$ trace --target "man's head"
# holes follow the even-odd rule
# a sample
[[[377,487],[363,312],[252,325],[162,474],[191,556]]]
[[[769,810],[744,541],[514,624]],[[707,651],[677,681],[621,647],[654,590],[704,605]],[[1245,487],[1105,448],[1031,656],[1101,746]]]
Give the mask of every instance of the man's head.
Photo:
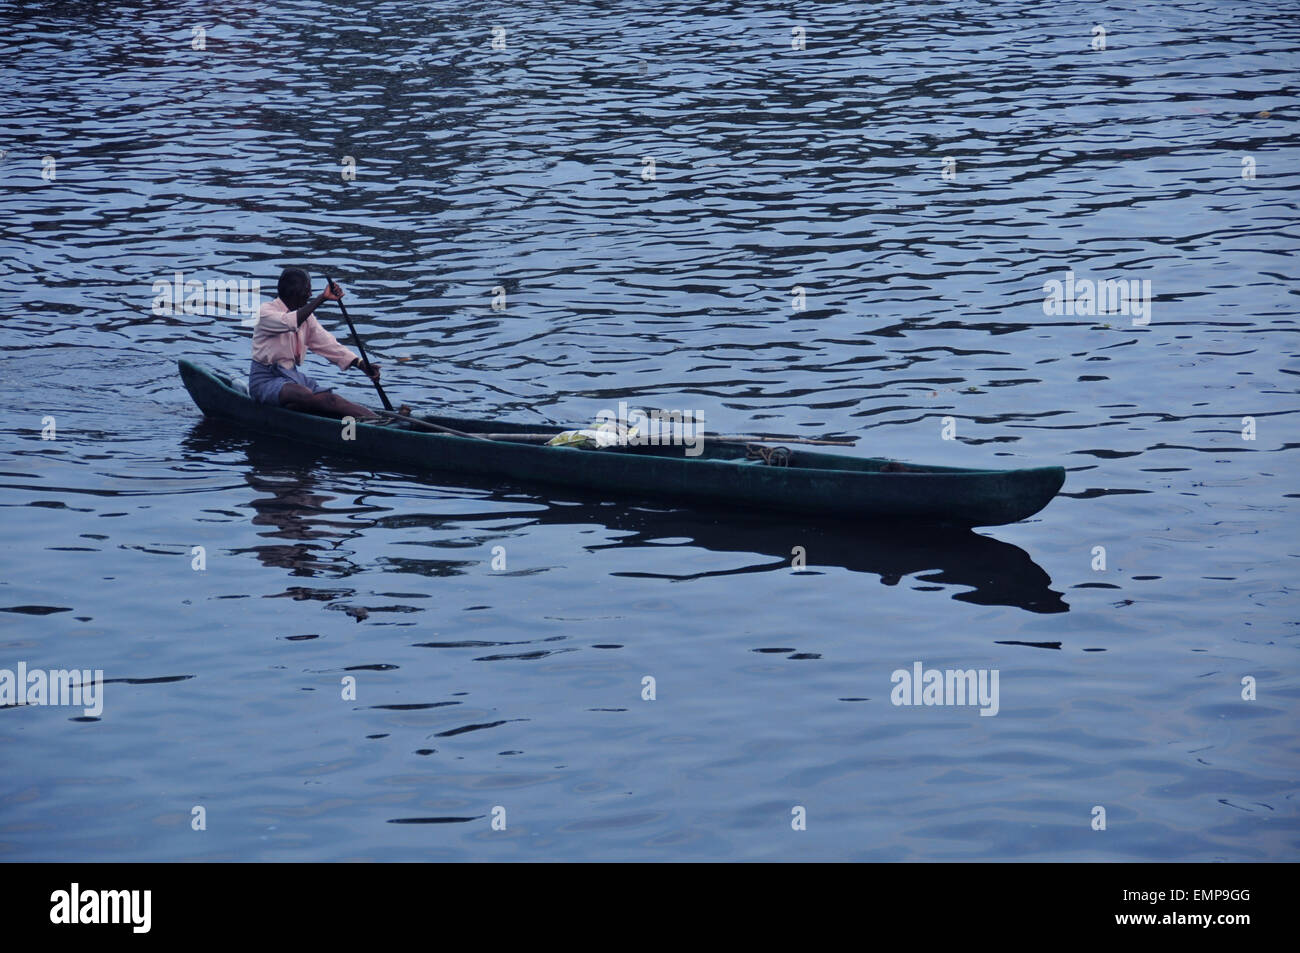
[[[310,297],[311,283],[309,275],[302,269],[290,267],[283,270],[278,282],[277,293],[279,298],[289,309],[298,309],[307,303]]]

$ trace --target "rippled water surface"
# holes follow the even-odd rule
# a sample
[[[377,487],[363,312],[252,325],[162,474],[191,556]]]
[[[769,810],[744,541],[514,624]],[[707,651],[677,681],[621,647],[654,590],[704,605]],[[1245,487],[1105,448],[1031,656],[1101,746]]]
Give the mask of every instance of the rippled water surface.
[[[1300,843],[1297,809],[1297,302],[1300,4],[1279,2],[913,3],[724,4],[520,3],[0,3],[0,368],[5,392],[0,458],[0,667],[103,669],[104,713],[28,705],[0,708],[0,856],[9,859],[704,859],[1287,860]],[[175,374],[178,357],[245,370],[249,332],[235,316],[151,314],[155,280],[257,278],[269,293],[282,266],[333,272],[395,398],[424,410],[548,423],[585,421],[615,403],[699,410],[720,431],[854,436],[865,454],[967,467],[1067,466],[1065,491],[1031,521],[964,534],[707,511],[437,474],[386,470],[203,421]],[[917,663],[1000,673],[1000,711],[891,705],[891,672]],[[1044,314],[1043,283],[1066,274],[1152,282],[1150,324],[1119,315]],[[366,383],[312,359],[310,373],[362,400]]]

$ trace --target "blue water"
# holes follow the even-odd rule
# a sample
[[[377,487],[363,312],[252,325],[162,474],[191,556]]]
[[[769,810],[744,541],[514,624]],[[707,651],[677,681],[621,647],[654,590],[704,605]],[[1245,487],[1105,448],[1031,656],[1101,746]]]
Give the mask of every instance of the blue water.
[[[0,667],[103,669],[103,714],[38,705],[0,708],[0,857],[11,860],[1293,860],[1300,845],[1296,578],[1300,135],[1300,4],[1276,2],[815,4],[793,15],[785,4],[281,3],[0,3],[0,381]],[[257,278],[268,293],[286,264],[335,276],[394,397],[421,410],[540,423],[583,422],[616,403],[700,410],[717,431],[857,436],[860,454],[970,467],[1067,466],[1064,493],[1030,521],[961,535],[708,511],[368,466],[203,421],[175,374],[177,357],[242,371],[250,332],[233,316],[151,314],[155,280]],[[1000,712],[891,704],[891,673],[915,664],[999,672]],[[1152,282],[1151,318],[1044,314],[1043,283],[1066,274]],[[357,400],[374,400],[363,380],[312,359],[308,372]]]

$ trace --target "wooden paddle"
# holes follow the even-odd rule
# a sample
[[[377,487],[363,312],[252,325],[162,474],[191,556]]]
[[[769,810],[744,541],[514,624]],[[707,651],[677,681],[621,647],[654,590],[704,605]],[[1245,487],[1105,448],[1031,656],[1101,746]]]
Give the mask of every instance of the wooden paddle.
[[[346,309],[341,299],[336,301],[351,333],[353,341],[359,353],[363,370],[370,376],[370,363],[363,345],[354,325],[351,321]],[[378,393],[386,410],[392,412],[393,407],[377,378],[369,377]],[[337,291],[338,287],[330,276],[326,275],[326,280],[331,290]]]
[[[386,412],[383,416],[393,419],[404,420],[424,429],[455,436],[474,439],[490,440],[487,436],[466,433],[416,418],[407,413],[396,412],[378,380],[371,377],[372,382],[382,401]],[[347,312],[341,298],[337,303],[351,333],[353,341],[359,352],[362,366],[369,376],[370,362],[358,333]],[[326,275],[326,280],[332,291],[338,289],[330,276]]]

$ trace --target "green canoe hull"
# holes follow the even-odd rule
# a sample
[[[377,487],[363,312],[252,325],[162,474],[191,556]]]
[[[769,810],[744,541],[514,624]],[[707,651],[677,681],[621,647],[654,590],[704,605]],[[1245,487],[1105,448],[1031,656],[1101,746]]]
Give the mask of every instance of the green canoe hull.
[[[1007,470],[981,470],[908,464],[907,472],[880,472],[888,460],[850,457],[792,448],[790,467],[744,463],[745,447],[704,440],[704,451],[697,457],[686,457],[682,446],[630,447],[596,451],[497,441],[493,442],[358,423],[353,440],[344,440],[341,422],[252,401],[226,378],[190,361],[180,360],[179,372],[194,402],[207,417],[226,421],[259,433],[286,438],[347,455],[402,468],[496,476],[524,483],[542,483],[582,489],[613,499],[657,498],[709,508],[722,506],[856,519],[966,527],[1009,524],[1025,519],[1045,507],[1062,487],[1066,472],[1060,467]],[[535,433],[539,426],[430,415],[424,419],[467,433]]]

